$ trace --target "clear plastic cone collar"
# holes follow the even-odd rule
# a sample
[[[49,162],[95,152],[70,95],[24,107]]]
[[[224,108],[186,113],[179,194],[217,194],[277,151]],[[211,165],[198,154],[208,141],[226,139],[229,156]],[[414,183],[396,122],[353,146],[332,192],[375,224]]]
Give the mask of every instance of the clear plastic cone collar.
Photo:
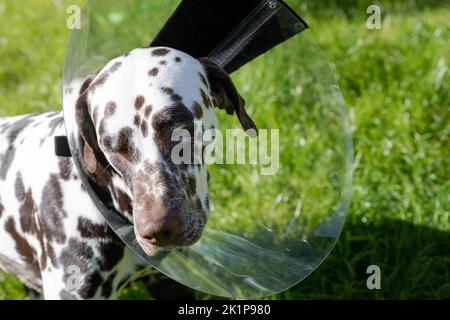
[[[352,168],[352,142],[347,110],[333,70],[316,43],[313,25],[308,26],[297,14],[301,13],[297,1],[254,1],[253,6],[238,4],[244,1],[229,2],[229,11],[207,4],[214,1],[136,0],[90,0],[82,10],[81,29],[73,29],[66,55],[63,78],[63,108],[67,135],[73,160],[90,196],[115,232],[136,255],[167,276],[191,288],[218,296],[236,298],[257,298],[279,293],[299,283],[318,267],[334,247],[344,225],[351,194]],[[239,119],[218,108],[214,109],[218,121],[223,144],[224,159],[207,165],[210,178],[208,184],[209,216],[200,238],[195,244],[161,252],[156,255],[147,255],[137,241],[133,224],[119,212],[102,202],[78,156],[83,153],[77,140],[76,102],[80,84],[114,59],[149,44],[179,49],[195,59],[207,56],[229,72],[235,87],[246,102],[245,109],[259,129],[258,139],[244,136],[241,149],[236,146],[238,138],[230,136],[229,132],[243,131]],[[223,24],[217,11],[239,18],[230,25]],[[207,28],[194,18],[202,15],[218,22]],[[165,73],[162,62],[158,73]],[[148,135],[148,144],[153,143],[153,137]],[[230,148],[235,151],[230,157]],[[135,112],[133,105],[129,112]]]

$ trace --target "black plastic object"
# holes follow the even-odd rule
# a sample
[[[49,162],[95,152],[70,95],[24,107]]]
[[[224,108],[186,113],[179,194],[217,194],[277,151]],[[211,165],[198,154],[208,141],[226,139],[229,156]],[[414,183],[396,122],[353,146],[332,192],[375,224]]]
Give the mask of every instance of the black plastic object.
[[[183,0],[179,6],[153,41],[149,46],[165,46],[174,48],[187,53],[194,57],[209,57],[221,65],[228,73],[232,73],[247,63],[281,43],[308,28],[307,24],[292,10],[283,1],[275,0],[232,0],[222,1],[200,0]]]
[[[67,138],[66,136],[55,136],[54,141],[55,151],[55,155],[61,157],[70,157],[72,156],[71,153]]]

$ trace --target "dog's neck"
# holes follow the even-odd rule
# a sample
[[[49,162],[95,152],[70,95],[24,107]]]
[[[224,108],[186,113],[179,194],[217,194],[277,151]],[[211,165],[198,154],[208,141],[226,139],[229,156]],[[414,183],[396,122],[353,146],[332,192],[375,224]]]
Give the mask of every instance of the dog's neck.
[[[133,205],[130,193],[123,179],[108,162],[103,154],[98,152],[99,151],[94,152],[87,146],[85,140],[80,136],[77,138],[80,152],[79,161],[84,171],[88,176],[92,187],[102,202],[108,206],[113,208],[125,217],[132,222]],[[90,153],[93,152],[90,156],[85,153]]]

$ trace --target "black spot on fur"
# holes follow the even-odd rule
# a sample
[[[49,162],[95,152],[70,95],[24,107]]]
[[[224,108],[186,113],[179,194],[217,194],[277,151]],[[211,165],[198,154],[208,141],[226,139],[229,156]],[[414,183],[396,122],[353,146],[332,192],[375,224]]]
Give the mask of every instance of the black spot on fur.
[[[148,74],[150,75],[148,76],[152,76],[154,77],[158,75],[159,71],[159,70],[158,68],[154,68],[150,70]]]
[[[176,94],[172,88],[168,87],[162,87],[161,90],[165,93],[171,96],[171,98],[174,103],[178,103],[182,101],[182,97],[180,95]]]
[[[81,272],[86,272],[89,266],[88,261],[94,256],[93,251],[91,247],[86,243],[78,240],[74,238],[70,238],[68,243],[66,247],[62,251],[60,259],[64,267],[68,267],[72,265],[79,265]],[[78,262],[83,261],[86,263],[85,264],[81,263],[81,266]]]
[[[146,119],[147,118],[150,116],[150,115],[152,111],[153,107],[152,105],[147,105],[145,108],[144,114]]]
[[[202,82],[206,88],[209,88],[209,84],[206,78],[202,73],[198,73],[200,78]]]
[[[105,84],[109,77],[109,73],[108,71],[104,71],[95,81],[90,87],[92,92],[94,92],[97,88],[101,87]],[[80,91],[80,96],[88,87],[89,89],[89,84],[84,91],[82,86],[82,88]]]
[[[93,268],[94,266],[93,261],[94,253],[91,247],[85,242],[80,241],[72,237],[62,251],[60,257],[60,261],[62,264],[64,271],[63,280],[66,284],[70,278],[73,274],[74,270],[70,268],[77,267],[82,276],[93,272]],[[84,283],[88,283],[89,280],[86,278]]]
[[[147,137],[148,135],[148,125],[146,120],[144,120],[143,122],[142,120],[141,126],[141,130],[144,137]]]
[[[135,162],[139,161],[140,157],[140,153],[135,146],[133,142],[133,130],[129,127],[124,127],[119,131],[116,145],[114,149],[117,152],[130,162]]]
[[[70,158],[66,158],[60,157],[58,163],[60,174],[61,179],[65,180],[66,181],[70,180],[70,179],[72,172],[72,162]]]
[[[0,155],[0,179],[5,180],[9,169],[14,159],[15,153],[15,148],[14,144],[20,133],[32,122],[32,118],[36,116],[35,114],[24,117],[10,125],[7,129],[8,133],[7,137],[8,141],[8,147],[6,151],[3,155]]]
[[[161,90],[165,93],[169,95],[171,95],[175,92],[174,91],[172,88],[168,87],[161,87]]]
[[[25,264],[24,268],[28,270],[33,273],[35,278],[41,278],[41,277],[36,251],[32,247],[27,241],[27,240],[20,235],[17,230],[15,224],[13,217],[10,217],[5,224],[5,229],[9,234],[14,241],[16,250]]]
[[[43,242],[44,238],[41,242],[42,247],[46,249],[44,251],[47,255],[47,256],[54,267],[57,268],[59,267],[59,263],[57,259],[56,254],[54,251],[52,244],[50,241],[44,241]],[[38,236],[39,237],[40,237],[39,233]],[[41,259],[42,261],[42,258]]]
[[[134,118],[134,122],[135,126],[139,128],[141,124],[141,118],[139,114],[136,114]]]
[[[106,131],[106,119],[102,118],[104,119],[101,119],[100,124],[98,129],[98,133],[101,138],[105,133]]]
[[[41,223],[47,238],[50,241],[55,240],[59,243],[64,243],[66,239],[63,222],[66,216],[66,212],[63,209],[63,196],[60,184],[59,179],[56,175],[51,175],[49,180],[44,187],[40,207],[41,216],[42,220]]]
[[[113,151],[113,138],[110,136],[104,136],[102,139],[102,144],[105,149],[109,151]]]
[[[94,239],[105,238],[109,235],[108,231],[108,227],[107,224],[98,224],[91,221],[85,218],[81,217],[80,217],[78,221],[78,225],[77,228],[80,233],[81,237],[84,238]]]
[[[101,242],[97,247],[99,254],[97,261],[99,266],[102,271],[108,271],[115,267],[123,257],[124,253],[124,245],[120,240],[116,239],[106,242]]]
[[[182,97],[179,95],[174,93],[174,94],[171,95],[172,100],[175,102],[180,102],[182,101]]]
[[[17,199],[20,204],[19,209],[19,219],[21,228],[24,233],[35,235],[40,244],[41,249],[40,258],[40,267],[42,271],[47,268],[47,258],[49,258],[55,268],[58,265],[51,242],[45,235],[43,230],[36,225],[36,218],[37,206],[33,198],[31,189],[29,188],[26,192],[21,173],[19,172],[16,177],[15,186],[15,194]]]
[[[161,57],[167,55],[170,51],[168,49],[162,48],[157,48],[159,49],[154,49],[152,52],[152,56],[159,57]]]
[[[37,210],[37,207],[35,203],[33,198],[31,189],[26,191],[23,183],[22,176],[20,172],[18,172],[16,177],[15,186],[15,191],[16,197],[20,204],[19,210],[20,224],[23,232],[28,233],[35,233],[36,229],[34,220],[34,216]]]
[[[104,116],[105,118],[109,118],[110,117],[115,113],[116,109],[117,108],[116,103],[111,101],[112,102],[108,102],[105,109]]]
[[[58,113],[55,114],[60,116],[55,118],[50,121],[49,125],[50,131],[49,135],[50,137],[54,135],[55,130],[59,127],[63,125],[64,120],[62,116]],[[41,145],[45,142],[45,138],[41,140]]]
[[[138,110],[139,111],[143,106],[145,102],[145,98],[142,96],[140,95],[136,97],[135,102],[135,106],[136,110]]]
[[[93,93],[98,87],[99,87],[103,86],[106,82],[112,73],[116,72],[120,67],[123,63],[119,61],[120,62],[116,62],[107,70],[103,71],[103,73],[98,77],[97,78],[94,83],[91,84],[91,80],[86,81],[80,90],[80,95],[86,91],[86,89],[90,87]],[[98,74],[96,73],[92,76],[94,77]]]
[[[22,176],[20,172],[17,172],[15,184],[15,195],[18,201],[23,201],[25,193],[25,188],[22,180]]]
[[[196,119],[201,119],[203,116],[203,110],[201,106],[196,102],[195,101],[193,108],[194,114]]]
[[[118,204],[119,205],[119,209],[121,213],[127,212],[128,214],[132,214],[133,210],[132,209],[132,201],[128,195],[126,193],[119,189],[112,188],[112,193],[114,198]]]
[[[187,182],[186,188],[186,192],[188,196],[192,196],[196,194],[196,180],[195,176],[188,176],[187,179],[186,184]]]
[[[5,180],[9,169],[14,159],[15,155],[15,149],[13,145],[10,145],[6,151],[0,158],[0,179]]]
[[[119,61],[117,62],[116,62],[110,67],[109,72],[112,73],[116,72],[120,67],[122,64],[123,63]]]
[[[206,108],[208,108],[208,109],[213,107],[212,101],[211,100],[205,92],[204,90],[201,90],[201,95],[203,103]]]

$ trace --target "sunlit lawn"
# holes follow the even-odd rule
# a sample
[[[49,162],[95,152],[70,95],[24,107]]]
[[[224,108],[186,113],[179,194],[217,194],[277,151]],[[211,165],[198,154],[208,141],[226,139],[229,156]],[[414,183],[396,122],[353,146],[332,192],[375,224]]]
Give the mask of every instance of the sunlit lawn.
[[[383,30],[368,30],[365,25],[367,7],[372,1],[286,1],[295,7],[309,23],[314,36],[339,76],[338,81],[349,109],[354,147],[354,175],[352,201],[344,231],[331,255],[312,275],[294,288],[274,297],[278,299],[391,298],[450,298],[450,92],[450,5],[442,1],[383,1]],[[0,115],[10,115],[61,109],[60,87],[62,67],[69,31],[65,26],[66,8],[69,4],[82,4],[80,0],[49,1],[0,0]],[[292,88],[292,83],[280,81],[294,64],[303,65],[301,49],[292,45],[289,51],[273,51],[291,62],[265,71],[265,77],[274,83],[274,92],[257,92],[258,87],[252,80],[259,79],[257,74],[236,74],[236,81],[249,102],[249,109],[256,123],[273,127],[282,119],[284,127],[293,128],[298,119],[309,120],[316,118],[312,113],[305,119],[300,117],[301,108],[281,111],[275,106]],[[218,167],[212,170],[212,200],[217,192],[216,208],[233,211],[256,205],[251,195],[235,187],[236,179],[244,179],[244,169],[236,169],[230,174]],[[0,299],[21,299],[26,296],[21,284],[11,276],[0,273]],[[263,184],[257,195],[265,200],[258,208],[268,210],[282,188],[283,181],[276,181],[271,184]],[[366,267],[379,264],[382,271],[382,290],[371,291],[366,288]],[[143,286],[137,284],[123,293],[123,298],[150,298]],[[306,154],[294,161],[295,154],[281,153],[281,162],[293,165],[308,165]],[[305,179],[321,181],[320,172],[304,172]],[[269,101],[274,104],[263,110],[257,108],[258,101]],[[235,124],[235,120],[220,117],[224,124]],[[292,180],[290,186],[301,188],[303,183]],[[229,199],[220,200],[224,190],[230,193]],[[287,203],[286,208],[295,209],[296,203]],[[242,224],[251,222],[242,218]],[[207,298],[199,293],[198,298]]]

